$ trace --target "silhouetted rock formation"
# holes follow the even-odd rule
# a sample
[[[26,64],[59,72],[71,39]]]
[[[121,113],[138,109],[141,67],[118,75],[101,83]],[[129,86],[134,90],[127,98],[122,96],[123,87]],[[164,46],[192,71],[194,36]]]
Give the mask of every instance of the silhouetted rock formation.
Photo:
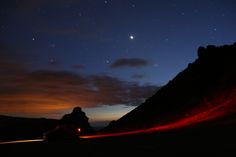
[[[165,123],[169,121],[172,121],[183,115],[188,110],[195,107],[207,97],[213,93],[219,91],[226,91],[230,92],[231,88],[236,86],[236,43],[232,45],[227,45],[218,47],[210,45],[205,48],[203,47],[199,47],[198,52],[198,57],[195,62],[189,64],[187,68],[183,71],[178,74],[174,79],[168,82],[168,84],[161,88],[155,95],[148,99],[142,104],[115,122],[114,122],[103,130],[105,132],[112,132],[130,130],[150,127],[158,123],[159,124]]]
[[[80,135],[86,135],[93,134],[95,133],[88,121],[88,117],[85,114],[81,109],[80,107],[75,107],[72,112],[72,113],[64,115],[59,121],[59,125],[55,128],[54,129],[44,133],[44,139],[47,140],[51,141],[70,140],[76,140],[78,139]]]
[[[72,125],[77,128],[80,128],[81,129],[81,133],[82,135],[94,133],[94,132],[88,121],[89,120],[87,116],[85,114],[81,109],[80,107],[75,107],[72,112],[72,113],[64,115],[60,121],[60,125]]]

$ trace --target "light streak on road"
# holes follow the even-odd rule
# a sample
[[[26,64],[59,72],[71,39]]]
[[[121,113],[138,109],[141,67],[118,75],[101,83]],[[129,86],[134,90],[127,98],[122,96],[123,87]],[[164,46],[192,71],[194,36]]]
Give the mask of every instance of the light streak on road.
[[[20,140],[12,141],[0,142],[0,144],[11,144],[20,143],[24,143],[37,142],[41,142],[45,140],[43,139],[36,139],[32,140]]]

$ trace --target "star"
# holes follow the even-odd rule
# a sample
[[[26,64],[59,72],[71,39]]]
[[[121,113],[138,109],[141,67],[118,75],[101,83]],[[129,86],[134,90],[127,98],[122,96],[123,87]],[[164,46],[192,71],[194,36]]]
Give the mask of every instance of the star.
[[[104,3],[107,4],[108,2],[109,1],[105,0]]]
[[[109,64],[110,62],[110,60],[106,60],[106,63]]]
[[[79,11],[78,16],[82,17],[82,13],[80,12]]]
[[[156,67],[160,66],[156,63],[152,65],[155,67]]]
[[[32,41],[35,41],[35,38],[33,36]]]
[[[198,13],[199,11],[200,10],[196,9],[195,8],[194,13]]]
[[[50,45],[51,48],[55,48],[56,46],[56,44],[52,43]]]
[[[129,36],[130,40],[134,40],[134,36],[132,35]]]
[[[55,64],[56,62],[57,61],[53,58],[50,58],[49,63],[51,64]]]

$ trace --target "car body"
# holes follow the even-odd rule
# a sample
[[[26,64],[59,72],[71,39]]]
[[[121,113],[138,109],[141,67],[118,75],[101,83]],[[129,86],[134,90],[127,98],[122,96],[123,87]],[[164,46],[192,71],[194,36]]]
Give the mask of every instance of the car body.
[[[43,136],[44,140],[49,141],[54,141],[71,140],[78,140],[81,133],[82,133],[82,129],[80,128],[78,128],[72,125],[60,125],[58,126],[54,129],[44,133]]]

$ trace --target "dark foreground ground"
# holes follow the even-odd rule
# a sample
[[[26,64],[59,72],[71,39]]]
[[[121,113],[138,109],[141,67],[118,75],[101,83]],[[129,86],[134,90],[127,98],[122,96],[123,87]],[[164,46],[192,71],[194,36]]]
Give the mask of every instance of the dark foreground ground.
[[[0,152],[6,156],[23,156],[27,155],[34,156],[207,156],[236,156],[236,131],[235,127],[226,126],[219,128],[215,127],[210,129],[208,128],[201,128],[183,129],[175,131],[150,134],[137,135],[133,136],[114,137],[94,139],[82,139],[77,141],[51,142],[20,143],[16,144],[0,145]]]

